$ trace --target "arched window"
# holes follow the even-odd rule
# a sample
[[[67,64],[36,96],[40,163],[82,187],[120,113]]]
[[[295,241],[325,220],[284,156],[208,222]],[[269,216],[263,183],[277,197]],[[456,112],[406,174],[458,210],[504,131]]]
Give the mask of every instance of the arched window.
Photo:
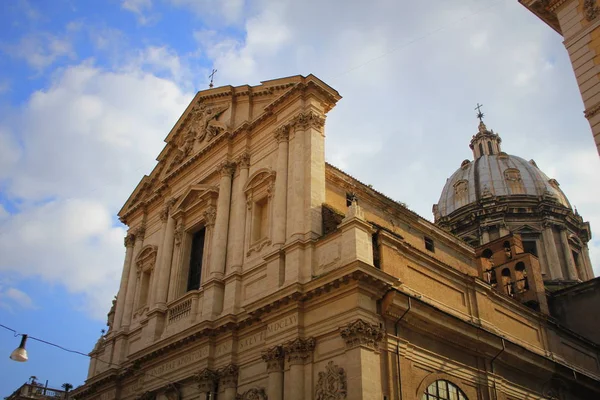
[[[489,140],[487,143],[488,144],[488,148],[490,155],[494,154],[493,147],[492,148],[492,144]]]
[[[454,384],[446,380],[437,380],[428,386],[424,394],[422,395],[421,400],[468,400],[467,396]]]
[[[512,297],[514,294],[513,282],[509,268],[505,268],[501,271],[502,279],[502,284],[504,288],[506,294]]]
[[[478,145],[479,148],[480,156],[483,156],[484,154],[483,146],[482,143],[479,143],[479,147]]]
[[[527,273],[525,268],[525,264],[522,262],[518,262],[515,267],[516,281],[517,290],[519,293],[522,292],[529,290],[529,286],[528,282]]]

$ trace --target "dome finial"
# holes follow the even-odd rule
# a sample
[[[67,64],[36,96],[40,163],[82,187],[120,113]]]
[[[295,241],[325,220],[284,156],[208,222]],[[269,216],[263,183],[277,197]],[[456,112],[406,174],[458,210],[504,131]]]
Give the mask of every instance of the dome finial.
[[[477,110],[477,117],[480,121],[479,126],[478,125],[479,132],[483,133],[487,131],[487,128],[483,121],[484,114],[481,110],[482,105],[478,103],[477,102],[477,107],[476,105],[475,110]]]

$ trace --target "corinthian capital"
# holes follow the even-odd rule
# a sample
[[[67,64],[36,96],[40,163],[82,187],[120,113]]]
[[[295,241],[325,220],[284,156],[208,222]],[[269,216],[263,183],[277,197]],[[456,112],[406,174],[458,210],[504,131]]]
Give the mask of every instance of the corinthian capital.
[[[229,365],[218,370],[219,380],[219,386],[225,388],[236,388],[237,386],[238,376],[239,370],[238,366],[233,364],[229,364]]]
[[[215,207],[209,206],[203,213],[204,218],[205,222],[205,226],[211,226],[215,224],[216,216],[216,211]]]
[[[267,364],[267,372],[276,371],[281,371],[283,368],[284,355],[284,351],[282,346],[278,345],[273,347],[266,350],[262,353],[262,358]]]
[[[194,377],[198,383],[198,388],[200,392],[207,393],[212,392],[215,390],[219,377],[216,371],[206,368],[199,373]]]
[[[250,164],[250,155],[246,152],[244,152],[238,157],[237,162],[240,168],[248,168]]]
[[[219,171],[220,176],[232,176],[235,170],[236,163],[227,160],[222,162],[217,166],[218,173]]]
[[[310,357],[315,347],[316,342],[314,338],[310,337],[311,338],[297,338],[283,345],[283,350],[287,356],[288,362],[297,364],[298,363],[304,363],[306,359]]]
[[[145,224],[142,224],[134,230],[134,235],[137,240],[143,240],[145,235],[146,229],[146,228]]]
[[[298,114],[292,121],[295,130],[305,130],[309,128],[312,128],[320,130],[323,128],[325,122],[325,118],[317,114],[312,111],[309,111]]]
[[[278,143],[283,142],[289,140],[289,134],[290,126],[286,124],[275,129],[274,134],[275,137]]]
[[[374,350],[378,350],[379,343],[383,337],[383,333],[381,329],[362,320],[363,319],[358,319],[341,329],[340,334],[345,341],[348,348],[353,348],[359,346],[367,347]]]
[[[128,234],[127,234],[124,239],[124,243],[125,247],[133,247],[135,243],[135,235],[132,233]]]

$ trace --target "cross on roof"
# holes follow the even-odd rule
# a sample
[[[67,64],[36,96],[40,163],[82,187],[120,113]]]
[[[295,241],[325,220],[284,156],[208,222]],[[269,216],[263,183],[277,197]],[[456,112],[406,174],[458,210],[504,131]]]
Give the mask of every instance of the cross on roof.
[[[474,109],[478,111],[477,116],[480,120],[481,123],[484,116],[484,113],[481,112],[481,107],[484,106],[478,103],[476,104],[478,105]]]
[[[213,69],[211,74],[209,75],[210,79],[209,88],[213,88],[214,84],[213,86],[213,80],[214,76],[217,71],[216,69]]]

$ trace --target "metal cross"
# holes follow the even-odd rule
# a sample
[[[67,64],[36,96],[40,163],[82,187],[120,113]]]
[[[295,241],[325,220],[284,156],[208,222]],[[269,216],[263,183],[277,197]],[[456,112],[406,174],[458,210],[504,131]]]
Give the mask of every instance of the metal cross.
[[[210,79],[210,81],[209,88],[213,88],[214,84],[213,86],[213,80],[214,76],[217,71],[216,69],[213,69],[211,74],[209,75]]]
[[[476,110],[478,111],[477,116],[480,120],[481,123],[484,116],[484,113],[481,112],[481,107],[484,106],[478,103],[475,109]]]

